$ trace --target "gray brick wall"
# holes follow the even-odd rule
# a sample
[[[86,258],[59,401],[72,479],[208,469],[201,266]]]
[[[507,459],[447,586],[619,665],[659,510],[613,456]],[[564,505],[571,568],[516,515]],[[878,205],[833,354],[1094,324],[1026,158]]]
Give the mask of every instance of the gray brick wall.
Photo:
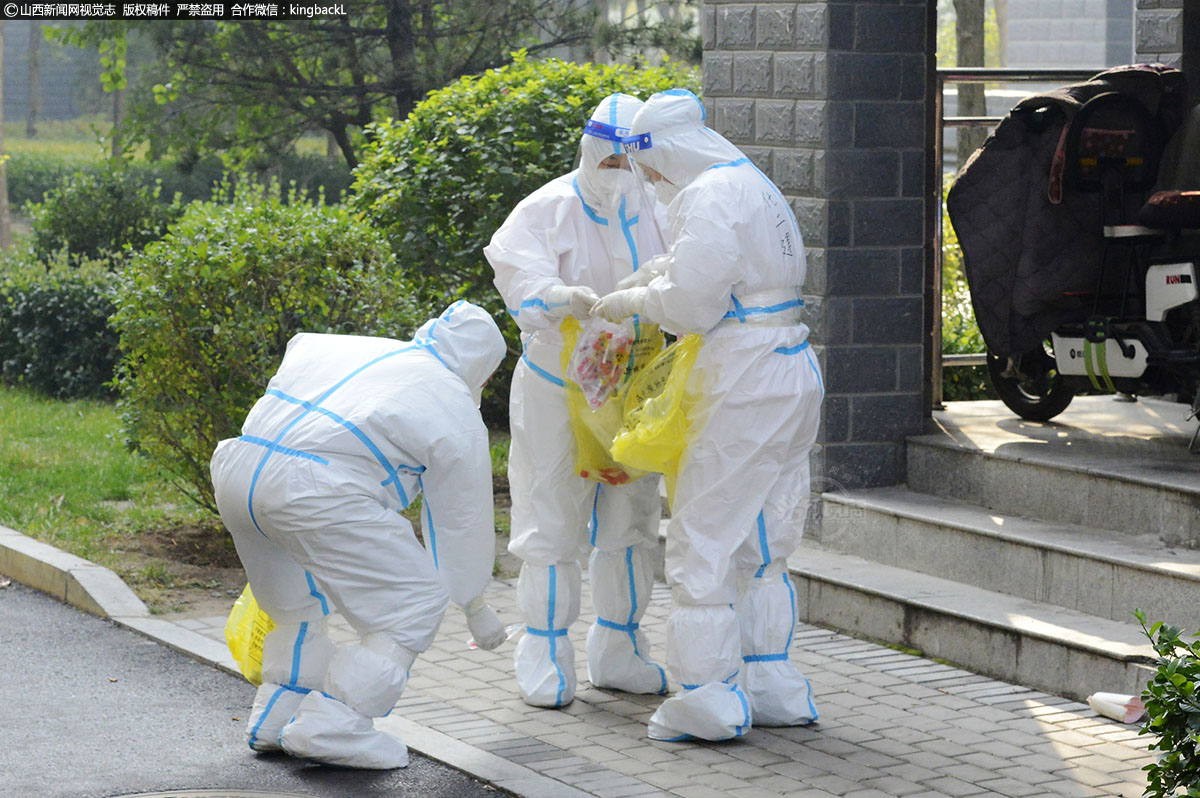
[[[1157,61],[1173,66],[1181,66],[1183,57],[1183,37],[1184,0],[1137,0],[1134,37],[1136,57],[1138,61],[1152,62]]]
[[[1087,68],[1128,63],[1133,59],[1132,17],[1134,0],[1009,0],[1006,57],[1006,67],[1074,67]]]
[[[784,190],[796,212],[808,253],[807,312],[815,347],[825,369],[827,394],[819,450],[814,455],[814,481],[825,486],[855,487],[894,484],[904,479],[904,440],[922,430],[925,415],[924,308],[926,137],[927,6],[924,0],[834,0],[830,2],[708,2],[702,11],[705,101],[715,128],[739,145]]]

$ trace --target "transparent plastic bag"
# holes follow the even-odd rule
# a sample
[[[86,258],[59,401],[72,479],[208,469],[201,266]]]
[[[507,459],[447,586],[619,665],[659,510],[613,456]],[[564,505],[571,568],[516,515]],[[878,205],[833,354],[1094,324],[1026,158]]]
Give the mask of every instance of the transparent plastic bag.
[[[225,636],[230,652],[246,679],[256,686],[262,684],[262,660],[263,642],[267,634],[275,628],[274,622],[258,605],[248,583],[232,607],[225,626]]]
[[[566,400],[577,451],[575,469],[581,477],[609,484],[624,484],[644,476],[645,472],[620,465],[613,460],[609,448],[623,421],[624,394],[638,372],[653,360],[653,355],[662,349],[664,337],[657,325],[641,324],[613,325],[601,319],[589,320],[584,326],[572,317],[566,317],[561,326],[564,343],[561,359],[566,381]],[[594,397],[605,391],[602,400],[594,407],[576,377],[589,384]],[[612,333],[613,326],[625,328],[620,341],[615,333],[609,338],[604,337],[605,332]],[[577,350],[584,350],[587,354],[580,355],[573,371],[572,360]],[[580,368],[578,364],[591,360],[593,365]],[[629,336],[629,344],[624,343],[623,336]]]
[[[635,339],[634,327],[630,320],[620,323],[614,323],[601,318],[591,318],[582,324],[567,364],[567,378],[579,386],[588,405],[593,411],[597,410],[623,381]]]

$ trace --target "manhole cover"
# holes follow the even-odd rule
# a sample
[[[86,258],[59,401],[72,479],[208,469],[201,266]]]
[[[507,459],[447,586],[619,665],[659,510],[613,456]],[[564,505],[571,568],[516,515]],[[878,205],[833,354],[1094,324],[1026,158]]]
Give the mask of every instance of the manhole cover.
[[[120,796],[114,798],[314,798],[311,795],[270,791],[211,789],[202,789],[198,790],[179,790],[132,794]]]

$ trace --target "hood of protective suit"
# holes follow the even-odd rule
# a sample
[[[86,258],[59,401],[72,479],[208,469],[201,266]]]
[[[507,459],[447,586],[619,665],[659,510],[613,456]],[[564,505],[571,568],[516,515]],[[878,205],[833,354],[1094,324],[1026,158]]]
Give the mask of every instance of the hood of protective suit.
[[[426,322],[414,334],[414,342],[432,352],[449,369],[465,382],[477,404],[480,400],[483,386],[501,363],[506,351],[506,345],[502,334],[489,313],[476,305],[461,300],[452,304],[439,316]]]
[[[602,100],[590,117],[590,122],[580,140],[580,164],[576,177],[577,187],[585,202],[594,207],[609,209],[618,207],[624,197],[626,210],[630,215],[640,206],[642,195],[636,179],[631,171],[622,169],[598,169],[600,162],[612,155],[625,153],[619,138],[627,135],[634,117],[643,104],[641,100],[631,95],[616,93]]]
[[[682,189],[708,168],[719,163],[726,163],[744,157],[742,152],[722,136],[705,125],[706,111],[697,96],[686,89],[673,89],[651,95],[636,114],[631,125],[631,137],[650,135],[648,142],[643,138],[632,156],[639,166],[648,167],[660,173],[678,189]]]

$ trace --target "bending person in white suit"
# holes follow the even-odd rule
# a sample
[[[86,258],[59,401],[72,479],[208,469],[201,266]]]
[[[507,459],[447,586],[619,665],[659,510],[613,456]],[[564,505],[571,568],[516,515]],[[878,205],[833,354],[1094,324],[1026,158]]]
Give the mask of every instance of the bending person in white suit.
[[[581,558],[591,551],[589,569],[597,618],[587,636],[588,676],[593,685],[637,693],[666,692],[665,671],[649,658],[647,638],[638,626],[649,602],[661,505],[654,476],[621,486],[582,479],[575,471],[576,447],[569,419],[560,356],[563,343],[559,325],[568,314],[585,320],[599,293],[609,292],[663,248],[653,215],[663,210],[635,181],[620,142],[642,101],[626,94],[613,94],[599,104],[580,139],[581,167],[542,186],[518,204],[483,251],[495,271],[494,281],[522,333],[523,353],[514,373],[510,397],[511,445],[508,474],[512,499],[512,537],[509,549],[524,561],[518,581],[518,602],[529,632],[517,643],[514,658],[519,693],[530,705],[556,707],[571,703],[576,689],[574,650],[566,631],[580,614]]]
[[[411,342],[351,335],[297,334],[289,343],[282,364],[244,422],[241,437],[221,441],[212,457],[211,470],[219,512],[233,539],[257,601],[277,624],[263,644],[263,677],[247,727],[248,744],[255,751],[279,750],[328,764],[383,769],[407,765],[407,749],[400,740],[373,728],[372,719],[388,714],[401,696],[415,658],[431,644],[449,601],[460,605],[481,648],[493,648],[505,640],[505,628],[482,598],[494,563],[494,519],[488,435],[478,409],[482,387],[504,357],[505,342],[488,312],[459,301],[420,328]],[[360,643],[337,648],[326,634],[325,615],[339,611],[361,637]],[[423,492],[424,548],[401,511]]]
[[[669,247],[663,276],[606,295],[592,311],[612,321],[636,313],[676,334],[699,333],[703,340],[687,386],[695,402],[689,411],[689,438],[680,462],[667,538],[666,575],[672,590],[672,608],[667,627],[667,661],[684,691],[666,700],[649,720],[649,736],[662,740],[697,738],[716,740],[740,736],[753,724],[771,726],[806,724],[817,718],[808,681],[788,659],[797,610],[785,560],[799,545],[809,501],[809,457],[818,429],[824,385],[799,314],[806,263],[797,221],[779,190],[734,145],[704,125],[705,112],[697,97],[683,89],[653,95],[633,119],[630,141],[634,163],[654,182],[659,198],[668,204]]]

